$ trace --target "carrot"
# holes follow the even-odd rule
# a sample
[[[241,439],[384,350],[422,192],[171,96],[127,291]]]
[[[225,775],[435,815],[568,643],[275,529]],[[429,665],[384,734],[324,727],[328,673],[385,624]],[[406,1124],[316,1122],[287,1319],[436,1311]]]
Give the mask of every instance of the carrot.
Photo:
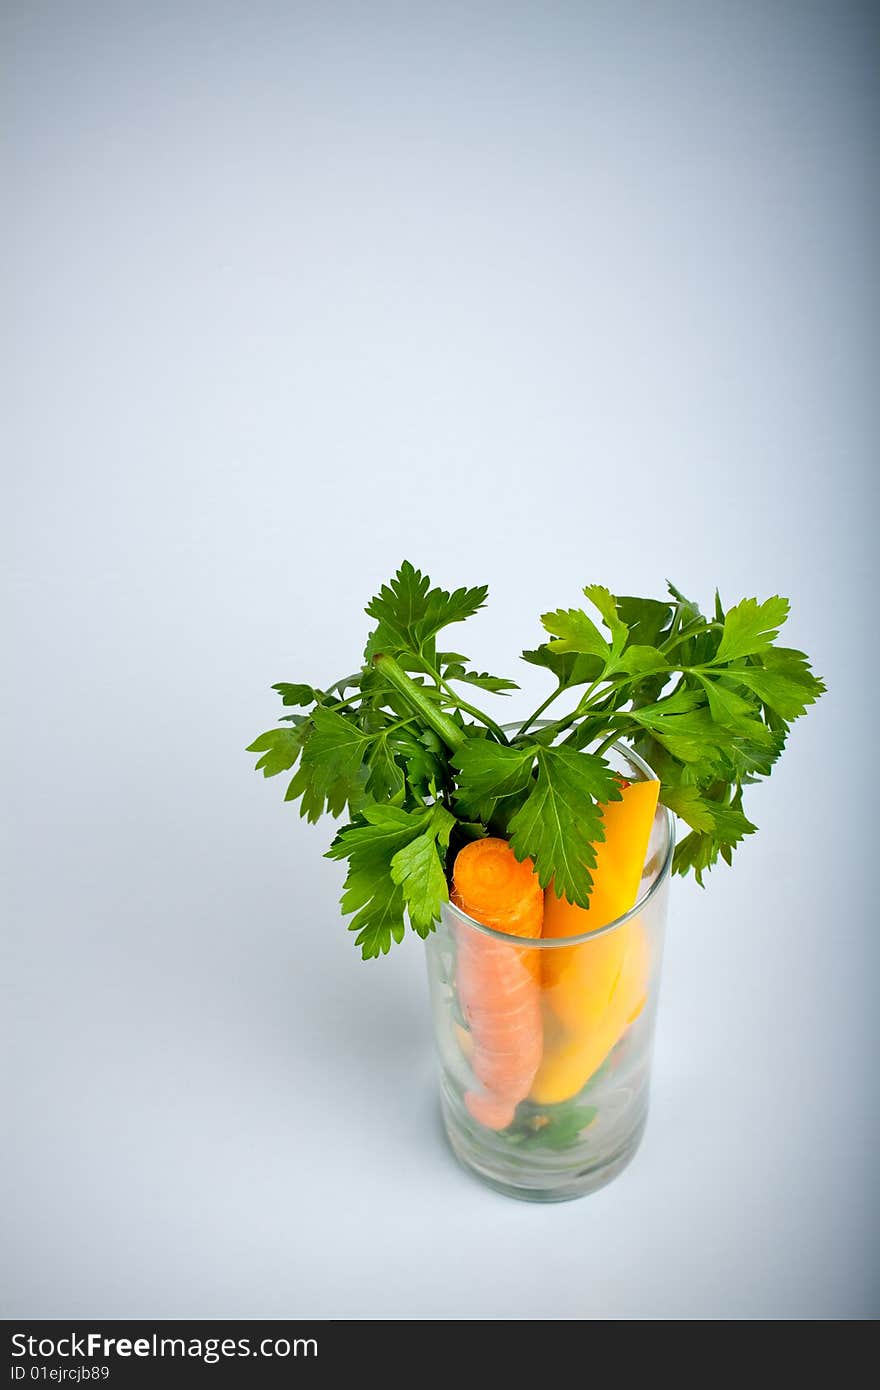
[[[471,1067],[482,1089],[465,1094],[465,1105],[476,1120],[491,1129],[503,1129],[512,1122],[518,1103],[527,1096],[540,1063],[543,1045],[538,955],[534,950],[521,950],[462,926],[457,933],[457,986],[461,1010],[470,1028],[472,1043]],[[541,935],[544,897],[530,860],[518,861],[508,843],[494,837],[471,842],[460,851],[454,865],[452,901],[464,912],[482,924],[513,936],[536,938]]]

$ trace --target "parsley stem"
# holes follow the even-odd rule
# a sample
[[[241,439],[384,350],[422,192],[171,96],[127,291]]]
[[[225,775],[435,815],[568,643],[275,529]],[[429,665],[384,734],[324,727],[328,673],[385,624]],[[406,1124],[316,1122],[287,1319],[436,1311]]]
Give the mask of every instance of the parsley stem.
[[[549,706],[562,692],[565,688],[565,683],[560,681],[555,689],[526,720],[519,728],[516,733],[515,737],[521,737],[540,717]]]
[[[604,739],[596,749],[592,750],[594,756],[600,757],[615,743],[620,739],[622,735],[620,729],[612,732],[609,736]]]
[[[498,724],[476,707],[464,700],[441,678],[439,684],[459,709],[470,714],[494,733],[500,743],[507,744],[508,739]]]
[[[452,718],[439,708],[435,701],[407,675],[394,658],[386,654],[379,654],[373,657],[374,666],[382,673],[388,682],[424,720],[453,752],[464,743],[466,736]]]
[[[602,677],[592,683],[582,697],[574,710],[568,715],[548,726],[543,732],[547,733],[551,731],[555,734],[564,732],[592,710],[596,710],[601,702],[609,696],[617,686],[633,683],[636,677],[628,673],[621,676],[604,681]],[[604,687],[599,692],[599,700],[594,702],[590,699],[600,686]]]

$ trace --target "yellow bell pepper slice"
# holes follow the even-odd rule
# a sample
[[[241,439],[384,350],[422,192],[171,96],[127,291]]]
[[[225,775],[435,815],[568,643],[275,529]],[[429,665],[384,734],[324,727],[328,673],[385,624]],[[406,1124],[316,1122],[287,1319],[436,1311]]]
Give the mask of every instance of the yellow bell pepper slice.
[[[542,974],[545,1036],[544,1057],[530,1097],[540,1103],[550,1103],[549,1094],[560,1100],[577,1093],[597,1068],[642,1006],[649,972],[648,943],[642,926],[631,922],[571,949],[543,953]],[[546,890],[542,937],[576,936],[598,928],[629,912],[637,898],[659,794],[659,781],[642,781],[623,786],[621,800],[603,806],[605,840],[596,844],[597,858],[590,908],[585,910],[555,896],[552,885]]]
[[[650,973],[650,947],[644,927],[638,920],[628,925],[628,945],[619,978],[603,1013],[595,1021],[576,1032],[568,1031],[549,1010],[545,1011],[545,1042],[543,1058],[530,1093],[530,1099],[539,1104],[555,1104],[577,1094],[594,1074],[628,1027],[638,1016],[646,1002]]]

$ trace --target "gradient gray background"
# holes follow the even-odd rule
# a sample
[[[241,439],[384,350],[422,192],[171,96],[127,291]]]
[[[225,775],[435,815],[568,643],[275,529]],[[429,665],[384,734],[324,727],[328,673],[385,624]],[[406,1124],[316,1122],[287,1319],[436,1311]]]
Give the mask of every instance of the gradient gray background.
[[[868,886],[878,823],[871,754],[876,579],[871,538],[878,351],[877,6],[833,3],[52,4],[2,5],[7,323],[4,564],[8,569],[2,1064],[7,1073],[2,1312],[7,1316],[665,1317],[862,1316],[877,1314],[877,920]],[[446,585],[490,581],[492,606],[455,639],[485,668],[515,674],[515,653],[539,637],[537,615],[596,579],[624,592],[659,592],[667,574],[698,596],[791,595],[790,641],[813,654],[832,691],[795,732],[783,764],[748,804],[762,831],[706,889],[674,883],[649,1132],[631,1169],[598,1196],[547,1210],[487,1192],[456,1167],[438,1130],[422,953],[414,937],[382,963],[361,964],[336,910],[341,868],[321,858],[331,827],[309,828],[281,800],[284,782],[256,779],[243,746],[277,717],[273,680],[329,681],[349,669],[368,629],[361,606],[405,554]],[[514,715],[545,688],[527,669]]]

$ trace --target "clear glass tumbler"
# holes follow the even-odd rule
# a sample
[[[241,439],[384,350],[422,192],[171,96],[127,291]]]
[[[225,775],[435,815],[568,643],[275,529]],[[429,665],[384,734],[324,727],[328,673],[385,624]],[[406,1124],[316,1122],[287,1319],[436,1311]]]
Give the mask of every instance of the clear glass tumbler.
[[[634,1156],[646,1123],[652,1050],[674,836],[672,816],[662,804],[655,815],[636,905],[623,916],[581,935],[533,940],[508,935],[481,924],[450,903],[426,944],[431,1003],[439,1062],[442,1116],[452,1149],[462,1163],[491,1186],[511,1196],[538,1201],[564,1200],[592,1192],[612,1180]],[[649,766],[632,751],[618,744],[605,756],[630,781],[654,778]],[[492,998],[474,1029],[474,981],[492,980]],[[519,1029],[511,1034],[504,1014],[517,1017]]]

